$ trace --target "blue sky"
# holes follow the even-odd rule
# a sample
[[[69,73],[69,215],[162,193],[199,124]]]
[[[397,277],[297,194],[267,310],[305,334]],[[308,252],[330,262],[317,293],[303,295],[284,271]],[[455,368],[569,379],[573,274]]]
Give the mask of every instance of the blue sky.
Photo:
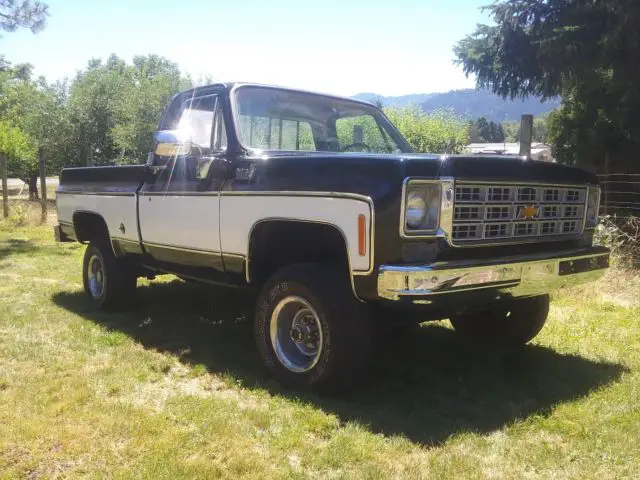
[[[52,80],[73,75],[93,57],[105,58],[112,52],[128,60],[136,54],[156,53],[171,59],[195,77],[210,75],[216,80],[234,80],[262,82],[347,95],[365,91],[386,95],[448,91],[452,89],[473,87],[473,80],[465,77],[460,67],[453,65],[452,47],[461,38],[472,31],[477,23],[486,23],[489,19],[478,9],[491,0],[327,0],[312,2],[301,0],[209,0],[157,1],[137,0],[47,0],[51,15],[47,28],[36,36],[26,30],[4,34],[0,41],[0,52],[13,62],[31,62],[37,72]]]

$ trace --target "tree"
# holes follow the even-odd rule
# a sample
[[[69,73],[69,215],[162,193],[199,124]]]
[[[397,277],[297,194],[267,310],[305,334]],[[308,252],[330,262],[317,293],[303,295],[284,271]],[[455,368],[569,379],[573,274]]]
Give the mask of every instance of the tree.
[[[476,120],[470,122],[469,131],[472,143],[501,143],[505,141],[505,133],[501,124],[491,121],[487,121],[486,117],[481,117]]]
[[[37,170],[38,164],[36,160],[36,156],[31,139],[20,129],[4,121],[0,121],[0,152],[4,153],[7,157],[8,176],[22,178],[26,183],[30,176],[32,171]],[[30,183],[30,199],[37,200],[37,190],[34,197],[34,193],[31,189]]]
[[[28,65],[12,65],[5,61],[0,76],[0,118],[5,124],[19,129],[26,137],[33,155],[14,159],[13,175],[23,179],[29,186],[30,199],[38,199],[37,187],[39,171],[35,153],[40,147],[44,148],[47,156],[47,170],[54,175],[68,160],[72,142],[69,134],[70,126],[65,108],[66,84],[62,83],[50,85],[43,78],[33,79],[31,75],[32,67]],[[15,162],[23,162],[19,168]]]
[[[629,0],[592,1],[588,2],[549,0],[498,0],[487,8],[496,25],[479,25],[475,32],[461,40],[454,49],[457,58],[467,74],[476,74],[478,87],[491,89],[494,93],[511,98],[533,95],[549,98],[561,95],[564,101],[561,109],[553,115],[552,127],[562,129],[552,133],[555,144],[558,158],[569,163],[578,163],[587,157],[596,158],[600,164],[604,155],[621,150],[621,146],[640,143],[640,91],[637,87],[640,70],[637,54],[640,48],[640,3]]]
[[[546,143],[548,142],[547,127],[547,120],[548,116],[543,117],[538,117],[534,118],[533,127],[533,141],[537,142]]]
[[[143,161],[153,146],[152,134],[157,127],[159,119],[171,98],[177,93],[190,87],[191,83],[190,79],[181,75],[178,65],[156,55],[134,57],[132,66],[128,68],[123,80],[123,86],[118,99],[115,110],[115,123],[112,133],[113,142],[120,150],[119,157],[120,163],[133,163]]]
[[[49,16],[47,5],[39,1],[32,2],[31,0],[0,0],[0,30],[12,32],[20,28],[28,28],[34,33],[41,31],[45,26],[47,17]]]
[[[477,125],[477,122],[470,120],[468,123],[469,138],[469,142],[472,143],[483,143],[484,141],[485,140],[481,137],[480,132]]]
[[[485,117],[481,117],[476,121],[476,125],[481,141],[485,143],[492,141],[492,135],[491,128],[489,123]]]
[[[9,162],[9,168],[12,173],[21,169],[16,167],[15,161],[25,158],[33,158],[34,154],[30,140],[24,132],[18,128],[10,125],[4,121],[0,121],[0,152],[7,155]]]
[[[0,122],[22,131],[32,153],[44,148],[48,173],[55,174],[63,167],[85,165],[142,162],[152,147],[152,135],[168,102],[174,94],[191,86],[191,78],[182,75],[176,64],[155,55],[134,57],[132,65],[113,55],[104,62],[97,59],[89,61],[86,69],[78,73],[72,81],[63,81],[50,84],[42,78],[33,78],[31,65],[13,65],[0,56]],[[29,183],[31,196],[36,197],[38,168],[34,155],[13,160],[24,163],[21,168],[13,168],[14,173]]]
[[[67,104],[69,120],[73,128],[76,149],[74,158],[82,165],[116,163],[133,163],[143,161],[152,147],[152,135],[170,98],[178,92],[191,86],[191,80],[181,74],[176,64],[156,55],[134,57],[132,66],[113,54],[104,63],[97,59],[91,60],[86,70],[79,73],[71,84]]]
[[[548,130],[549,115],[541,117],[535,117],[533,125],[533,142],[548,143],[549,141],[547,130]],[[510,142],[520,142],[521,126],[521,122],[504,122],[502,125],[505,136],[505,141]]]
[[[385,113],[415,149],[419,152],[442,153],[460,153],[469,142],[469,131],[467,122],[461,118],[457,117],[452,111],[440,110],[427,114],[420,108],[414,105],[401,108],[384,108]]]
[[[503,128],[501,124],[491,121],[489,125],[491,133],[491,142],[496,143],[503,143],[505,140],[505,133]]]
[[[520,122],[514,122],[505,122],[502,124],[505,135],[505,141],[511,143],[516,143],[520,141]]]

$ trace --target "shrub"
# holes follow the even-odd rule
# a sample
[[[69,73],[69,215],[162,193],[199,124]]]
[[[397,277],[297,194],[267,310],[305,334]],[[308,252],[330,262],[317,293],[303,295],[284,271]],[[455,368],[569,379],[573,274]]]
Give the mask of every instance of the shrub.
[[[596,244],[608,247],[612,250],[612,256],[614,264],[623,268],[636,268],[640,266],[640,217],[628,217],[625,222],[621,222],[614,216],[607,215],[600,218],[600,222],[596,230],[594,239]]]
[[[427,114],[417,106],[413,105],[401,108],[393,107],[384,108],[384,112],[417,152],[444,153],[460,153],[468,143],[469,137],[469,130],[468,123],[460,117],[456,116],[452,110],[438,110]]]

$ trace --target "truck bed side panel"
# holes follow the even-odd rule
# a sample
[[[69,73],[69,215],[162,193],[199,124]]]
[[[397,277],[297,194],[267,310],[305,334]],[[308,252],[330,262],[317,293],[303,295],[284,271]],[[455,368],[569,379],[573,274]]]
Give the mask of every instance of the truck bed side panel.
[[[68,194],[64,193],[57,196],[58,219],[60,223],[73,224],[75,213],[97,213],[104,219],[107,226],[112,240],[121,239],[132,242],[139,243],[136,209],[136,197],[134,193],[113,195],[114,194]]]
[[[136,244],[140,242],[137,220],[137,200],[136,193],[144,180],[146,170],[144,166],[125,166],[121,167],[95,167],[64,169],[60,177],[60,183],[57,193],[57,206],[59,222],[63,224],[73,225],[75,213],[96,213],[104,219],[112,240],[121,240]]]

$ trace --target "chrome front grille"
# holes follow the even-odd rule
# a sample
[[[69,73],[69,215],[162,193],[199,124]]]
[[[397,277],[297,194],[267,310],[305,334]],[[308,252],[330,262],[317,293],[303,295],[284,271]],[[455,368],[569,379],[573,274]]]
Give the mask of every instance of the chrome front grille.
[[[583,230],[587,195],[587,187],[571,187],[548,185],[523,185],[459,184],[455,187],[452,230],[451,235],[453,244],[463,245],[528,241],[537,237],[547,239],[556,238],[561,239],[567,236],[581,234]]]

